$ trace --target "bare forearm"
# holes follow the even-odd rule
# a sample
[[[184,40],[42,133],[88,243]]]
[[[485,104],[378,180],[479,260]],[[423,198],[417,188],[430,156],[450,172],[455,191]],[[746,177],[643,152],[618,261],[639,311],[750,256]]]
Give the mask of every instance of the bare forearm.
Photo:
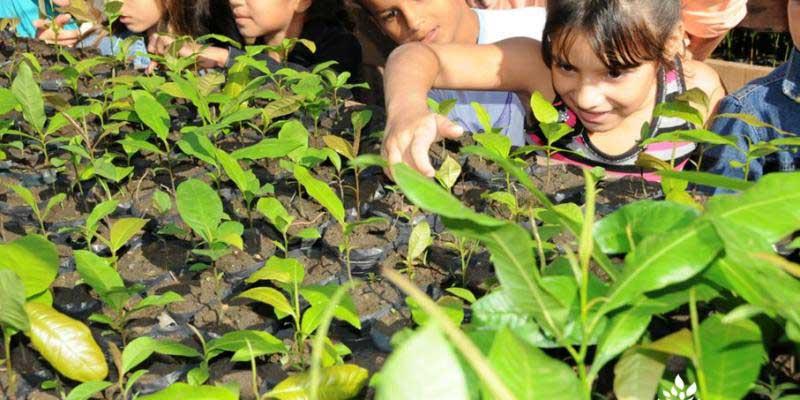
[[[402,109],[404,113],[409,110],[427,110],[426,100],[428,93],[434,85],[440,70],[440,64],[437,56],[428,46],[418,43],[411,43],[398,47],[388,58],[384,75],[385,100],[387,112],[390,118]]]

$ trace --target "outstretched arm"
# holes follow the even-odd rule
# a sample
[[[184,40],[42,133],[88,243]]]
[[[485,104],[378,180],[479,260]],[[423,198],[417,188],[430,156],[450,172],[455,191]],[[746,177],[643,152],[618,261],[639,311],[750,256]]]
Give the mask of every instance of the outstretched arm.
[[[443,138],[454,138],[463,134],[463,129],[443,117],[433,114],[428,110],[426,101],[429,90],[435,87],[448,89],[513,91],[529,94],[537,90],[552,98],[553,93],[549,71],[542,61],[539,42],[531,39],[516,38],[489,45],[427,45],[419,43],[410,43],[397,48],[388,59],[384,78],[386,99],[387,123],[382,151],[389,164],[404,162],[427,176],[431,176],[435,173],[427,154],[432,143]]]

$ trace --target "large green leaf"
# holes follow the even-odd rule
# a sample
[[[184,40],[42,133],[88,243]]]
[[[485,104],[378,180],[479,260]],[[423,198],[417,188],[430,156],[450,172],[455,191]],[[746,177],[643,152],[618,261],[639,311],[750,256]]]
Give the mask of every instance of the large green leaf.
[[[426,399],[449,400],[465,400],[469,398],[465,377],[463,371],[455,354],[441,332],[435,324],[428,324],[409,338],[394,352],[388,358],[377,380],[375,399],[380,400],[415,400]]]
[[[482,297],[472,304],[472,316],[471,325],[480,330],[497,330],[506,328],[515,333],[518,337],[539,348],[552,348],[561,346],[543,335],[531,314],[526,312],[515,305],[502,288]]]
[[[311,285],[300,288],[300,294],[313,306],[324,307],[328,305],[339,287],[335,284],[323,285]],[[361,329],[361,324],[357,310],[354,302],[349,294],[345,294],[337,305],[334,311],[334,317],[338,319],[346,322],[357,329]]]
[[[761,367],[767,360],[763,345],[761,332],[758,326],[753,321],[743,320],[726,324],[722,322],[722,315],[714,314],[702,322],[700,328],[701,356],[701,363],[706,379],[706,390],[707,396],[702,400],[720,400],[739,399],[744,397],[758,378]]]
[[[490,362],[504,383],[512,392],[518,400],[530,399],[569,400],[580,398],[580,385],[576,375],[568,365],[551,358],[540,350],[515,337],[513,333],[506,329],[502,329],[497,334],[488,356]]]
[[[170,128],[170,119],[167,110],[148,92],[140,90],[135,90],[131,93],[134,103],[134,108],[140,120],[158,136],[163,141],[167,140]]]
[[[115,252],[122,248],[127,242],[141,231],[148,222],[148,219],[134,218],[124,218],[114,222],[110,229],[110,248]]]
[[[72,389],[69,394],[64,400],[88,400],[96,394],[112,385],[112,383],[105,381],[90,381],[81,384]]]
[[[658,384],[666,368],[668,355],[638,348],[634,348],[625,352],[615,366],[614,371],[614,393],[619,400],[632,400],[651,399],[655,398],[658,388]]]
[[[222,167],[226,174],[236,185],[242,194],[247,198],[248,195],[257,191],[260,187],[260,183],[253,173],[252,171],[243,169],[237,160],[229,154],[222,150],[216,148],[216,154],[217,160]]]
[[[203,134],[192,131],[184,133],[181,140],[177,144],[181,151],[188,155],[199,159],[210,165],[215,166],[217,165],[215,153],[216,146]]]
[[[519,225],[495,219],[489,216],[476,213],[462,204],[449,193],[442,188],[404,164],[396,164],[393,169],[395,180],[410,201],[425,210],[439,214],[447,227],[460,235],[482,241],[489,251],[499,279],[510,299],[520,308],[533,315],[541,326],[557,337],[564,337],[563,327],[568,317],[569,308],[547,292],[539,285],[535,258],[533,252],[535,244],[528,233]]]
[[[321,369],[321,377],[318,392],[320,400],[346,400],[355,398],[366,384],[369,373],[366,369],[353,364],[342,364]],[[281,400],[309,400],[311,381],[309,372],[293,375],[279,383],[267,394],[268,398],[273,398]]]
[[[75,250],[74,255],[76,265],[76,269],[82,280],[92,288],[102,300],[115,310],[121,310],[130,296],[127,291],[123,290],[125,287],[123,280],[119,274],[112,266],[108,260],[98,256],[90,251],[82,250]]]
[[[44,107],[44,101],[41,89],[35,79],[30,66],[25,62],[21,62],[17,70],[17,74],[11,85],[11,90],[22,108],[23,115],[26,121],[32,125],[36,132],[42,132],[46,121],[46,117]]]
[[[612,359],[637,343],[639,339],[645,331],[651,319],[651,314],[640,308],[635,307],[623,311],[614,316],[600,338],[592,365],[590,374],[596,377],[599,373],[601,368]]]
[[[12,328],[18,331],[28,331],[30,326],[27,314],[24,307],[25,299],[24,287],[20,278],[11,270],[0,269],[0,327],[7,328]]]
[[[22,281],[25,287],[25,295],[27,299],[48,289],[57,276],[59,264],[58,253],[55,245],[40,235],[28,235],[9,243],[0,244],[0,269],[9,269],[15,272]]]
[[[800,228],[800,202],[800,172],[795,173],[778,173],[766,175],[750,189],[738,195],[723,195],[711,197],[706,206],[708,219],[716,225],[732,225],[744,228],[762,238],[770,243],[774,243]]]
[[[13,109],[19,104],[16,98],[12,92],[8,89],[4,87],[0,87],[0,116],[1,116],[9,112]]]
[[[217,193],[212,188],[202,181],[195,179],[189,179],[179,185],[176,191],[176,202],[179,213],[184,222],[190,227],[208,243],[213,242],[214,238],[213,236],[225,215],[221,201]]]
[[[277,158],[284,157],[297,150],[308,147],[308,132],[302,124],[293,120],[284,124],[278,134],[278,138],[267,138],[256,144],[236,150],[231,155],[237,159],[243,159],[258,160],[266,158]]]
[[[695,209],[680,204],[663,201],[638,201],[624,206],[596,223],[593,232],[596,242],[605,253],[616,254],[625,254],[631,250],[631,240],[634,245],[649,236],[663,234],[677,228],[685,227],[697,217],[698,213]]]
[[[138,397],[139,400],[173,400],[177,399],[186,400],[239,400],[239,395],[238,391],[233,391],[227,387],[203,385],[201,386],[193,386],[182,382],[178,382],[171,385],[165,389],[157,393]]]
[[[687,329],[681,329],[681,330],[674,332],[655,341],[642,346],[642,348],[667,354],[676,355],[691,359],[694,355],[693,342],[691,331]]]
[[[101,220],[111,214],[115,211],[119,203],[117,200],[106,200],[96,205],[92,210],[88,217],[87,217],[84,229],[87,239],[91,240],[94,236],[99,226]]]
[[[283,258],[276,256],[271,256],[262,268],[251,275],[245,282],[252,283],[261,280],[270,280],[288,284],[302,284],[305,277],[305,272],[302,264],[294,258]]]
[[[313,177],[307,169],[299,165],[294,165],[294,175],[298,182],[303,186],[310,196],[326,208],[338,223],[342,226],[346,226],[344,206],[331,187],[327,184]]]
[[[267,218],[270,223],[277,229],[283,233],[287,232],[289,227],[294,220],[278,199],[271,197],[265,197],[259,199],[256,205],[256,209]]]
[[[611,288],[607,296],[607,301],[598,312],[602,315],[609,311],[629,303],[638,296],[649,291],[665,288],[670,285],[686,281],[706,268],[722,249],[722,243],[711,225],[705,221],[695,221],[691,225],[659,235],[651,236],[643,241],[626,257],[624,270],[618,281]]]
[[[101,349],[95,341],[88,327],[81,322],[73,319],[48,306],[33,302],[29,302],[25,306],[30,322],[30,331],[26,332],[29,337],[34,348],[61,374],[71,379],[81,382],[96,381],[102,380],[108,375],[108,367]]]

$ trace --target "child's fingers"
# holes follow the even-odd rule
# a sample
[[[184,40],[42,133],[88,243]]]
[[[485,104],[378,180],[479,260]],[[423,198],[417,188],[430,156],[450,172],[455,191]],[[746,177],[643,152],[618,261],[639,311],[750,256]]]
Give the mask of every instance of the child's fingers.
[[[42,19],[37,19],[33,21],[33,25],[37,30],[40,29],[45,29],[48,27],[49,23],[49,21]]]
[[[69,14],[61,14],[57,16],[53,20],[56,25],[60,27],[64,27],[67,24],[72,20],[72,16]]]
[[[154,61],[151,61],[147,68],[145,69],[145,73],[148,74],[153,74],[158,67],[158,63]]]
[[[425,176],[431,177],[435,175],[435,170],[431,163],[429,155],[430,148],[437,138],[437,121],[432,115],[425,118],[420,125],[416,126],[415,133],[408,149],[409,164]]]
[[[439,136],[443,138],[451,139],[455,139],[462,136],[464,132],[464,128],[457,124],[451,121],[445,117],[440,115],[436,115],[436,128]]]
[[[56,6],[61,7],[66,7],[70,6],[71,2],[70,0],[53,0],[53,2]]]

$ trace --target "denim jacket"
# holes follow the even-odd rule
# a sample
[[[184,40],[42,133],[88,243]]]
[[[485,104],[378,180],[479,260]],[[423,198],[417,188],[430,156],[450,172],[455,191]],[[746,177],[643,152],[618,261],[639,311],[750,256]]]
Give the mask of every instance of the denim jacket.
[[[740,113],[749,114],[764,122],[784,131],[800,135],[800,51],[794,47],[789,60],[767,76],[752,81],[738,91],[725,97],[720,103],[717,114]],[[783,136],[779,131],[769,127],[754,127],[739,119],[729,118],[719,118],[714,121],[711,128],[714,132],[731,137],[736,141],[739,147],[746,151],[751,144],[769,141]],[[795,149],[786,148],[772,154],[753,160],[750,164],[748,180],[758,180],[764,173],[778,171],[794,171],[800,168],[800,153]],[[704,155],[710,163],[709,171],[731,177],[744,178],[743,168],[730,166],[730,161],[736,161],[744,165],[746,159],[745,154],[730,146],[716,146],[708,150]]]

